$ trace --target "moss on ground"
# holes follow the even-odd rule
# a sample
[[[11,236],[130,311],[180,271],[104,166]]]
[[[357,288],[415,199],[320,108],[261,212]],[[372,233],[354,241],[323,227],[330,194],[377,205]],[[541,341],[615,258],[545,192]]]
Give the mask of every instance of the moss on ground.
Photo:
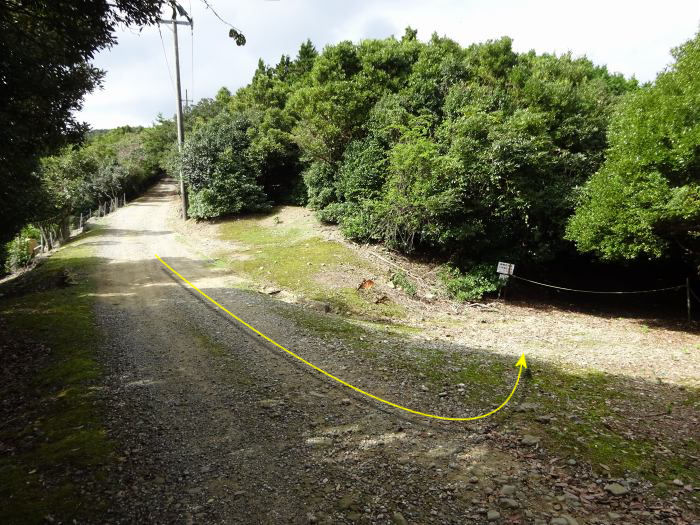
[[[529,361],[531,375],[522,378],[521,384],[507,409],[492,416],[505,430],[538,435],[546,449],[554,456],[571,458],[590,463],[593,469],[602,475],[620,476],[627,475],[652,481],[663,491],[667,481],[678,478],[694,486],[700,485],[700,472],[694,467],[692,458],[698,455],[698,444],[695,439],[680,439],[671,428],[652,438],[646,433],[649,422],[635,417],[640,410],[646,413],[669,407],[668,396],[677,397],[675,403],[682,406],[698,407],[700,403],[700,390],[688,388],[676,392],[666,385],[646,385],[653,393],[639,390],[632,380],[589,370],[564,370],[554,366]],[[434,393],[448,389],[451,397],[457,396],[464,408],[464,415],[481,413],[499,405],[508,393],[516,375],[515,360],[496,355],[457,348],[453,351],[419,347],[408,349],[403,338],[379,325],[363,326],[338,316],[281,307],[280,312],[319,336],[342,341],[366,358],[374,360],[374,365],[418,378]],[[518,404],[531,403],[534,408],[522,411],[514,410]],[[463,393],[455,394],[455,386],[464,383]],[[550,422],[538,421],[537,416],[552,416]],[[659,453],[660,445],[673,453]]]
[[[281,224],[266,226],[260,224],[264,217],[253,217],[229,221],[219,226],[220,238],[245,245],[232,256],[228,253],[216,254],[226,267],[260,282],[267,282],[305,296],[309,299],[328,303],[334,310],[348,315],[368,318],[405,317],[407,311],[402,306],[392,303],[375,303],[373,295],[359,292],[354,286],[334,287],[324,285],[318,277],[320,273],[343,269],[343,265],[365,270],[369,273],[373,271],[369,264],[341,243],[322,239],[316,236],[310,236],[302,228]]]
[[[69,282],[63,286],[38,286],[39,292],[24,291],[21,295],[0,301],[0,311],[11,333],[24,335],[51,348],[50,357],[34,375],[29,384],[0,386],[0,388],[24,389],[23,418],[0,429],[0,442],[17,444],[16,453],[0,456],[0,523],[41,523],[47,515],[65,522],[99,514],[99,503],[85,501],[84,486],[74,483],[78,479],[85,483],[95,482],[103,476],[101,467],[110,460],[112,447],[102,426],[95,394],[101,371],[95,357],[98,338],[91,297],[95,285],[90,273],[97,262],[88,246],[78,244],[66,246],[25,277],[36,283],[57,283],[69,276]]]

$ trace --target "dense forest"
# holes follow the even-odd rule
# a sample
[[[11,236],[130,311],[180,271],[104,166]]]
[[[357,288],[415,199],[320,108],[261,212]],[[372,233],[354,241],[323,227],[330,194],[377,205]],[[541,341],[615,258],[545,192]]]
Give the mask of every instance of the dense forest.
[[[515,52],[509,37],[463,47],[451,39],[434,35],[426,42],[419,41],[415,30],[407,28],[403,37],[332,44],[319,51],[307,40],[294,58],[284,55],[274,67],[260,61],[250,83],[233,94],[223,87],[214,99],[205,99],[186,110],[186,141],[182,156],[176,152],[174,121],[161,118],[150,128],[122,128],[89,135],[84,142],[42,159],[35,175],[41,180],[40,195],[28,221],[33,227],[62,229],[70,217],[123,193],[135,194],[164,172],[176,175],[181,168],[189,191],[189,216],[199,220],[266,210],[279,203],[305,205],[316,211],[321,221],[337,224],[348,238],[362,242],[377,242],[404,253],[426,254],[449,263],[448,276],[461,298],[475,297],[498,287],[491,265],[498,260],[543,264],[584,252],[609,261],[676,260],[695,269],[700,261],[700,35],[674,50],[674,61],[653,83],[642,85],[580,57]],[[6,247],[8,270],[25,262],[19,254],[30,227]]]

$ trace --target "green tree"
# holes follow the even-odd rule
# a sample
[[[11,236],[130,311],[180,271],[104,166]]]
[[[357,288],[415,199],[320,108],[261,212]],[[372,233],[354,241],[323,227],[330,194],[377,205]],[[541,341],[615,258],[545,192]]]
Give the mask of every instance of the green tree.
[[[103,72],[89,64],[96,52],[115,43],[114,29],[120,24],[139,26],[156,22],[163,0],[128,0],[81,2],[79,6],[72,0],[8,0],[0,4],[0,47],[3,51],[0,63],[0,130],[0,241],[6,240],[25,223],[34,207],[27,202],[39,192],[40,180],[34,173],[40,157],[54,153],[67,143],[79,141],[87,127],[75,119],[75,113],[81,106],[83,96],[100,84]]]
[[[231,114],[224,112],[205,124],[197,128],[190,136],[184,147],[181,161],[186,181],[190,189],[190,200],[189,213],[193,218],[204,219],[247,211],[258,211],[268,209],[269,203],[259,179],[260,175],[250,154],[251,139],[248,132],[253,127],[250,119],[243,113]]]
[[[691,40],[673,51],[675,63],[657,76],[654,83],[626,96],[613,118],[609,132],[610,145],[605,163],[583,188],[576,212],[568,224],[567,237],[576,242],[578,249],[584,252],[594,252],[604,259],[632,259],[640,257],[657,258],[680,252],[697,263],[700,259],[700,33]]]

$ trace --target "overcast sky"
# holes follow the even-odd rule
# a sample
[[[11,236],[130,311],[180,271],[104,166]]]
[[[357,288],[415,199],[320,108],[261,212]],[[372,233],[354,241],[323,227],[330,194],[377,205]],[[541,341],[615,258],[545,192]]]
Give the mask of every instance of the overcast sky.
[[[426,41],[434,31],[466,45],[507,35],[513,38],[516,51],[568,52],[589,57],[596,64],[606,64],[610,70],[645,81],[650,80],[671,61],[670,49],[691,38],[698,30],[700,19],[700,0],[576,0],[289,0],[209,0],[221,17],[241,30],[249,42],[238,48],[228,36],[228,27],[207,10],[201,0],[179,0],[194,18],[194,40],[186,27],[179,28],[183,92],[187,88],[190,98],[212,97],[222,85],[234,90],[248,83],[260,58],[274,64],[283,53],[295,56],[301,42],[309,37],[320,51],[326,44],[346,39],[383,38],[392,35],[401,36],[408,25],[418,29],[418,38]],[[96,129],[126,125],[150,125],[158,113],[173,115],[175,106],[173,86],[166,61],[174,77],[174,64],[171,29],[162,26],[163,48],[157,27],[120,31],[118,44],[96,56],[95,65],[107,71],[103,89],[87,96],[80,117]]]

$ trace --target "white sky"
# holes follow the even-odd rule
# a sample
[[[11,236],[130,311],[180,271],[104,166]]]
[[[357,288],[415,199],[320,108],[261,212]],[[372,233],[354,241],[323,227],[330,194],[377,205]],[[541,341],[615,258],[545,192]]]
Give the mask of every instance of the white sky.
[[[606,64],[610,70],[645,81],[650,80],[671,61],[670,49],[691,38],[700,28],[700,0],[378,0],[209,0],[217,12],[244,33],[249,43],[239,48],[228,36],[228,28],[206,9],[201,0],[179,0],[194,18],[194,79],[192,72],[192,41],[188,28],[180,26],[180,45],[183,91],[187,89],[191,98],[211,97],[224,85],[233,91],[249,82],[260,58],[275,64],[283,53],[295,56],[300,44],[309,37],[319,51],[327,44],[349,39],[355,41],[365,38],[383,38],[393,34],[400,37],[408,25],[418,29],[418,38],[426,41],[433,32],[450,37],[463,45],[506,36],[513,38],[516,51],[559,52],[572,51],[576,56],[585,55],[598,64]],[[127,30],[119,33],[119,44],[95,57],[95,65],[107,71],[103,89],[87,96],[79,117],[96,129],[126,125],[149,125],[157,114],[172,115],[175,108],[174,93],[157,27],[149,27],[141,31]],[[161,29],[171,72],[174,67],[171,30],[165,25]]]

